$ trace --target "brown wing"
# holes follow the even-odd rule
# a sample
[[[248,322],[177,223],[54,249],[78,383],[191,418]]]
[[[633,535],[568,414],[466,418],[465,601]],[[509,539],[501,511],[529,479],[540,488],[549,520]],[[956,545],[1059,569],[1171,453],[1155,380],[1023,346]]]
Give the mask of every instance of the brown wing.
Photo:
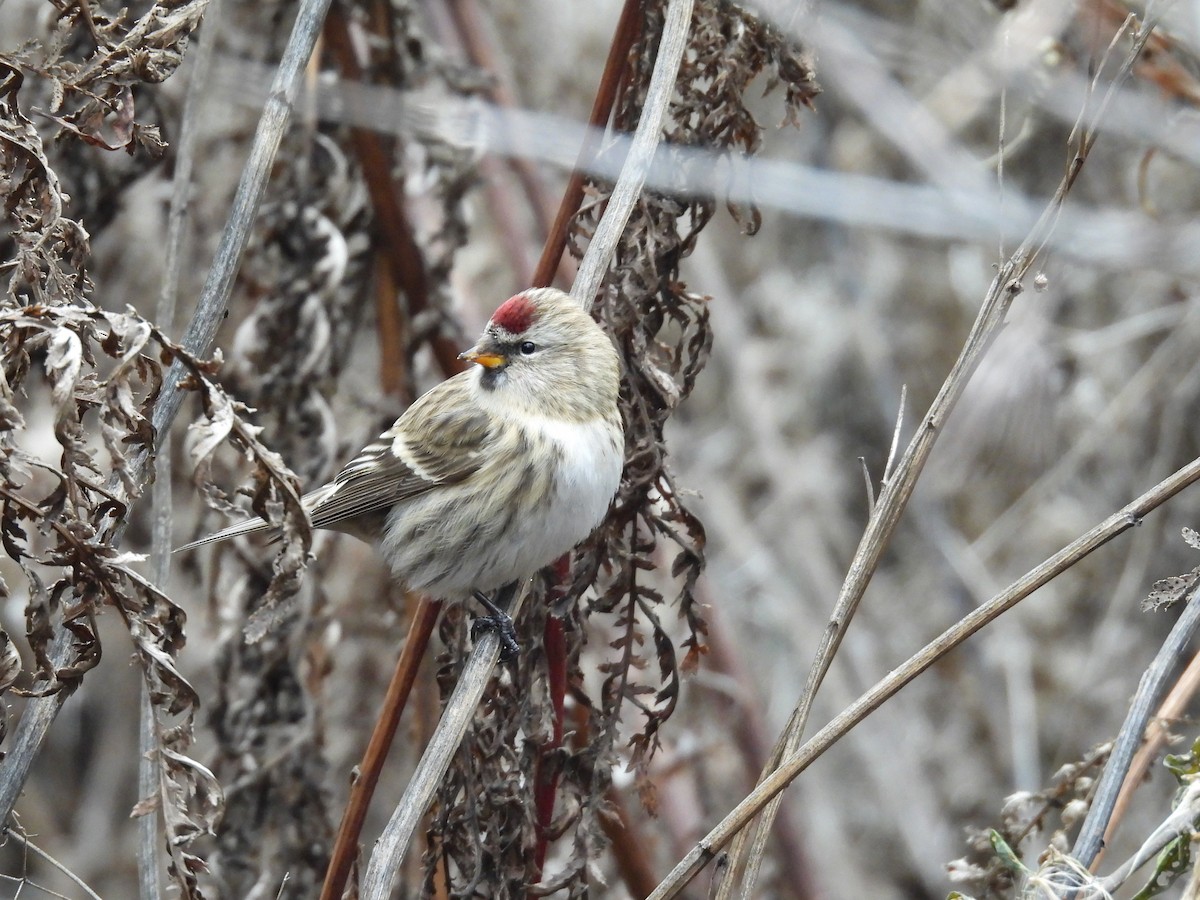
[[[330,485],[312,493],[310,514],[314,527],[327,528],[343,521],[382,510],[441,485],[461,482],[479,469],[483,460],[482,450],[491,438],[491,422],[484,412],[451,409],[431,416],[424,414],[426,395],[390,429],[369,445],[343,469]],[[407,439],[396,446],[397,435],[405,435]]]

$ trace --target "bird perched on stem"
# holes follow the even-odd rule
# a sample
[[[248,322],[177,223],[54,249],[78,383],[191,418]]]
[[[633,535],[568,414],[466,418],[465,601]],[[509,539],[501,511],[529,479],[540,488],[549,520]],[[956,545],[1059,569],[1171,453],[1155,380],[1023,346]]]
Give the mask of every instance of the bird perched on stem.
[[[376,544],[395,575],[410,589],[451,601],[477,595],[495,615],[501,612],[484,596],[533,575],[588,536],[603,519],[619,484],[623,458],[623,429],[618,407],[619,360],[606,334],[570,296],[553,288],[530,289],[508,299],[494,312],[478,342],[459,357],[477,364],[426,392],[384,433],[352,459],[332,481],[301,498],[314,527],[342,531]],[[179,549],[184,550],[271,528],[264,520],[238,523]]]

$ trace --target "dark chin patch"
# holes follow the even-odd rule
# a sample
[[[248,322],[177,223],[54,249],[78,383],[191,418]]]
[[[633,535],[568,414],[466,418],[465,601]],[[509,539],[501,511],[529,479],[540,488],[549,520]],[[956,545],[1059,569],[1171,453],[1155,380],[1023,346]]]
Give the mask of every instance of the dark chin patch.
[[[491,391],[497,388],[504,373],[504,367],[500,367],[495,369],[484,369],[480,379],[480,385],[484,390]]]
[[[505,301],[495,312],[492,317],[493,323],[513,335],[521,335],[530,327],[536,316],[536,308],[533,302],[524,294],[518,294]]]

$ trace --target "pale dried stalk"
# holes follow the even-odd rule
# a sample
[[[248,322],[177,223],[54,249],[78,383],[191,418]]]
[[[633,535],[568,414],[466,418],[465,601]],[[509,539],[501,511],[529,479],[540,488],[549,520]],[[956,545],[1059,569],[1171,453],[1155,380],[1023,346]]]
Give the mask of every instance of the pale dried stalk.
[[[959,356],[909,444],[892,477],[886,479],[852,561],[799,700],[764,770],[763,777],[798,749],[811,709],[812,703],[893,534],[945,422],[1002,325],[1010,305],[1022,288],[1021,282],[1046,245],[1056,225],[1062,207],[1097,137],[1096,124],[1114,93],[1127,76],[1154,28],[1148,24],[1139,32],[1100,105],[1086,124],[1082,111],[1074,133],[1079,135],[1079,145],[1054,196],[1020,246],[1001,268],[990,287]],[[771,826],[778,813],[780,800],[768,803],[752,836],[738,836],[717,895],[722,900],[730,896],[740,871],[745,873],[740,896],[751,897]]]
[[[406,851],[447,770],[483,694],[500,652],[499,637],[488,633],[474,647],[448,705],[411,780],[373,852],[360,891],[364,900],[386,900],[391,894]],[[600,288],[661,140],[664,115],[676,82],[690,27],[693,0],[671,0],[642,116],[620,176],[579,269],[571,294],[587,308]]]
[[[1194,833],[1194,823],[1200,815],[1200,782],[1193,781],[1185,789],[1174,810],[1147,838],[1136,852],[1111,875],[1099,881],[1098,885],[1108,895],[1120,888],[1136,870],[1152,860],[1170,844],[1181,837],[1190,839]]]
[[[48,863],[76,885],[83,893],[86,900],[103,900],[100,896],[93,890],[78,876],[57,859],[33,843],[16,828],[7,833],[22,844],[24,848]],[[23,882],[32,888],[37,889],[31,882]],[[19,896],[20,887],[16,892]]]
[[[234,198],[229,216],[193,318],[181,342],[188,352],[200,357],[206,354],[225,315],[234,280],[276,156],[290,119],[300,87],[300,74],[310,58],[332,0],[306,0],[300,9],[274,79]],[[177,362],[165,376],[161,399],[155,410],[153,423],[157,433],[163,433],[178,411],[183,396],[176,387],[186,372]]]
[[[173,334],[185,232],[195,158],[197,114],[212,67],[220,0],[211,0],[205,10],[204,23],[181,116],[172,194],[164,251],[165,267],[163,282],[155,313],[156,324],[166,334]],[[151,566],[155,583],[165,585],[170,571],[173,512],[172,495],[171,435],[169,430],[160,433],[154,463],[152,542]],[[140,900],[157,900],[161,895],[160,874],[166,870],[163,843],[158,826],[162,806],[139,817],[137,857]],[[141,800],[159,792],[160,771],[158,730],[148,682],[143,679],[139,715],[138,791]]]
[[[1170,737],[1170,724],[1184,715],[1184,710],[1200,688],[1200,654],[1195,654],[1160,706],[1154,713],[1146,730],[1144,740],[1126,774],[1122,787],[1107,823],[1101,842],[1102,848],[1111,845],[1113,836],[1135,792],[1148,778],[1147,773]],[[1104,857],[1102,852],[1094,858],[1098,861]]]
[[[915,678],[1007,610],[1123,532],[1138,525],[1146,515],[1200,479],[1200,457],[1189,463],[1048,559],[937,637],[880,681],[805,743],[797,752],[789,756],[678,863],[647,900],[665,900],[678,895],[691,879],[742,829],[746,827],[764,806],[832,745]]]

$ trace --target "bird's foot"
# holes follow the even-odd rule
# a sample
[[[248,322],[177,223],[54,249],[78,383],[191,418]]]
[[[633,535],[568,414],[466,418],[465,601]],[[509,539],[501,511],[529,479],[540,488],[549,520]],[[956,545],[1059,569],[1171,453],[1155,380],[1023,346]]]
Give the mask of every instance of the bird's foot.
[[[471,628],[472,641],[477,641],[481,635],[490,632],[495,632],[500,640],[501,650],[499,659],[503,663],[509,662],[519,657],[519,645],[516,639],[515,627],[512,618],[506,613],[495,615],[478,616],[472,621]]]
[[[512,617],[499,605],[486,595],[477,591],[474,596],[487,611],[488,615],[476,617],[471,624],[471,637],[474,642],[484,633],[493,632],[497,634],[501,645],[500,660],[504,664],[519,657],[519,646]],[[512,593],[507,586],[499,591],[497,596],[503,596],[510,601]]]

